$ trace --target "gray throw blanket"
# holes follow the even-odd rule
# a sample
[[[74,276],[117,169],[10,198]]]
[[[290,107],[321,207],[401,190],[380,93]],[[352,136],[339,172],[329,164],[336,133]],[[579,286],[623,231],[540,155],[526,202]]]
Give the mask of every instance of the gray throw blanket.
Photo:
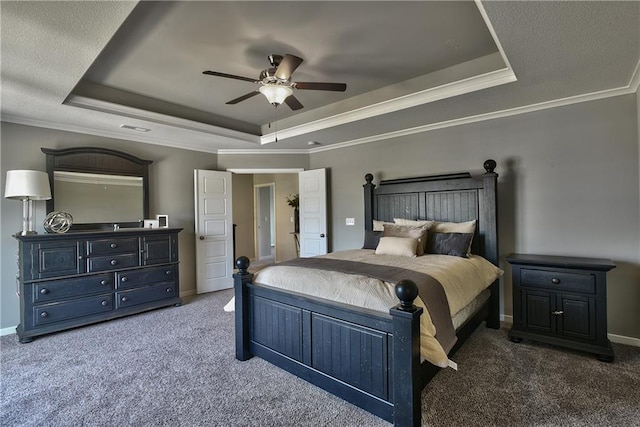
[[[426,274],[403,268],[372,264],[353,261],[324,258],[299,258],[277,264],[279,265],[327,270],[370,277],[394,284],[402,280],[408,279],[414,281],[418,287],[419,296],[424,303],[436,328],[436,338],[447,354],[457,341],[451,317],[448,301],[442,285],[434,278]]]

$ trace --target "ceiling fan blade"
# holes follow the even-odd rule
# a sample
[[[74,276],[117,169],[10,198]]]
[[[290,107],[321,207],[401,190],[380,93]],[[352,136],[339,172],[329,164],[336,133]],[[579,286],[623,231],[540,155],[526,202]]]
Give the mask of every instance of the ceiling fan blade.
[[[308,90],[313,90],[334,91],[345,92],[347,85],[344,83],[334,83],[312,82],[296,82],[291,85],[297,89]]]
[[[230,105],[232,104],[236,104],[252,97],[260,93],[259,91],[254,91],[234,99],[227,102],[225,103]]]
[[[275,75],[278,79],[289,80],[292,74],[303,61],[303,59],[293,55],[286,54],[281,62],[278,66]]]
[[[303,106],[299,101],[299,100],[292,95],[290,95],[285,99],[285,103],[293,110],[298,110],[303,108]]]
[[[260,83],[255,79],[229,74],[218,72],[206,70],[207,71],[203,71],[203,74],[221,77],[228,78],[245,81],[253,83]]]

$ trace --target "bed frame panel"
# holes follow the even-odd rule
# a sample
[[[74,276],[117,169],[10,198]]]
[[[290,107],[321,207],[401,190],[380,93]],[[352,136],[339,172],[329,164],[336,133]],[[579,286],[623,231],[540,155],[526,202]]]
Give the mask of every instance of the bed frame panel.
[[[419,336],[419,318],[423,310],[412,304],[418,292],[402,281],[395,288],[400,302],[386,314],[252,283],[253,275],[248,272],[249,259],[241,256],[236,262],[238,273],[234,274],[236,314],[236,359],[243,360],[258,356],[398,426],[419,426],[421,422],[421,390],[440,369],[428,362],[420,363]],[[366,174],[364,188],[365,212],[365,230],[372,230],[373,219],[391,221],[396,217],[460,222],[476,219],[478,223],[473,250],[498,265],[496,180],[495,161],[489,160],[484,163],[486,173],[476,176],[466,173],[382,181],[376,189],[372,174]],[[481,322],[486,321],[488,327],[499,328],[499,286],[497,281],[490,286],[491,297],[469,320],[457,330],[458,342],[449,354],[453,355]]]

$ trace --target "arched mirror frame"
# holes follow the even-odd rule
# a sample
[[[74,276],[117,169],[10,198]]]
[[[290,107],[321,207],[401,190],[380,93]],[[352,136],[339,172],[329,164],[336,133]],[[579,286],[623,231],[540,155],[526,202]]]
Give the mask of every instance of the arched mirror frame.
[[[141,177],[143,186],[143,217],[139,222],[117,222],[122,227],[140,227],[144,218],[149,218],[149,166],[154,161],[141,159],[130,154],[115,150],[97,147],[76,147],[64,149],[58,149],[40,148],[46,156],[46,166],[50,184],[52,198],[46,202],[47,213],[54,211],[55,196],[54,171],[77,172]],[[114,223],[74,223],[71,229],[76,230],[107,229],[113,229]]]

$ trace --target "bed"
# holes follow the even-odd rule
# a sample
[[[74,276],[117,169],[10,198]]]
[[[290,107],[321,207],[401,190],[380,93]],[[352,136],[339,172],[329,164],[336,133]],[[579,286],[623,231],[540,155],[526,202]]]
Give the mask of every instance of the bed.
[[[387,312],[328,299],[302,292],[258,283],[250,272],[248,258],[242,256],[236,260],[235,290],[236,358],[242,361],[257,356],[298,376],[398,426],[416,426],[421,424],[421,390],[442,367],[430,362],[421,349],[421,324],[426,316],[435,319],[431,306],[425,311],[414,280],[398,280],[393,290],[397,298],[396,305],[390,304]],[[368,237],[374,229],[374,224],[393,223],[394,219],[433,220],[440,222],[474,222],[475,228],[470,252],[492,264],[498,271],[497,186],[496,162],[487,159],[482,174],[461,173],[381,181],[377,186],[370,173],[365,176],[364,195],[365,232]],[[499,283],[496,277],[483,294],[484,298],[473,299],[473,305],[455,327],[455,341],[444,350],[450,359],[482,321],[490,328],[499,328]],[[359,261],[367,261],[370,254],[356,252]],[[312,260],[314,268],[323,268],[323,260]],[[305,280],[315,276],[308,274]]]

